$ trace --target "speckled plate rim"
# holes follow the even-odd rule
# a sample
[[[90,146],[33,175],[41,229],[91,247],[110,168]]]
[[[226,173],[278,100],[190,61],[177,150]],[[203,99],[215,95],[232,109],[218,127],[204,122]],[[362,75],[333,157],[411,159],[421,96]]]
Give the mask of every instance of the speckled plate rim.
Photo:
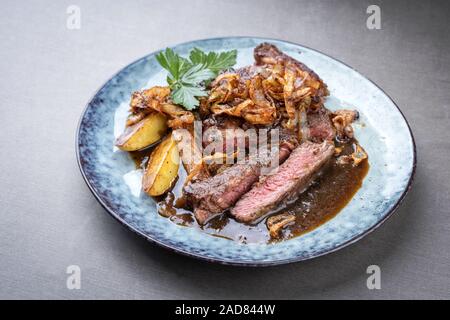
[[[114,78],[123,70],[135,64],[149,56],[161,52],[161,49],[150,53],[134,61],[123,67],[109,78],[91,97],[85,107],[79,119],[76,131],[75,144],[77,162],[82,176],[90,191],[105,210],[115,219],[128,229],[152,243],[156,244],[173,252],[204,261],[226,265],[248,267],[267,267],[309,260],[335,252],[356,242],[371,233],[393,215],[401,204],[412,186],[416,170],[417,160],[417,153],[415,140],[410,126],[405,116],[394,100],[379,86],[367,76],[340,60],[330,55],[304,45],[289,41],[280,39],[254,36],[231,36],[227,37],[219,37],[196,39],[172,45],[171,47],[187,44],[194,42],[213,40],[227,40],[243,38],[251,38],[263,41],[276,41],[302,47],[318,53],[330,58],[338,62],[359,74],[373,85],[379,90],[390,100],[402,117],[407,127],[411,141],[413,154],[413,162],[409,178],[405,188],[395,204],[390,210],[370,228],[348,240],[328,250],[307,256],[302,256],[273,261],[263,261],[259,262],[242,260],[234,262],[217,258],[211,258],[198,254],[183,250],[178,247],[166,244],[152,237],[130,224],[122,218],[112,209],[106,204],[89,181],[81,163],[79,144],[80,131],[81,125],[91,103],[97,94],[107,85],[110,80]]]

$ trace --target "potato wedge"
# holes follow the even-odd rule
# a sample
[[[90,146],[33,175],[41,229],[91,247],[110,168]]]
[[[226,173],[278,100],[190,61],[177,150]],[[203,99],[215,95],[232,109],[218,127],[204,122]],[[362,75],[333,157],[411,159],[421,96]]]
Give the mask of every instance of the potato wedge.
[[[136,151],[145,148],[161,139],[167,131],[167,121],[166,116],[160,113],[154,112],[135,124],[126,128],[124,132],[116,139],[116,146],[125,151]]]
[[[152,153],[144,174],[142,185],[145,192],[151,196],[158,196],[163,194],[169,190],[172,187],[178,176],[178,172],[180,160],[177,143],[172,136],[171,133],[167,138],[162,141]]]

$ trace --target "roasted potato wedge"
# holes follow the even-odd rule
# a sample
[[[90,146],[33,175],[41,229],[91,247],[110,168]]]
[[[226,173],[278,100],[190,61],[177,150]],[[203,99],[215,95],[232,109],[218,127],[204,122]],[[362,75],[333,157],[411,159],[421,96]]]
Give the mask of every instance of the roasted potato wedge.
[[[118,137],[115,144],[122,150],[127,151],[136,151],[145,148],[161,139],[167,131],[167,121],[166,116],[160,113],[154,112],[149,115],[137,123],[126,128],[124,132]]]
[[[152,153],[144,174],[142,183],[144,191],[151,196],[158,196],[163,194],[169,190],[172,187],[178,176],[178,172],[180,160],[177,143],[171,133],[167,138],[162,141]]]

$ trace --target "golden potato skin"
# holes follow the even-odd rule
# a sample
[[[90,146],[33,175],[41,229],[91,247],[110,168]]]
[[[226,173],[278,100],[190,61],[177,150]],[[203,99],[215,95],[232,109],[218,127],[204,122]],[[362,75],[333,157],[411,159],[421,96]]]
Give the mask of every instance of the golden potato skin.
[[[126,128],[124,132],[116,139],[116,146],[125,151],[136,151],[147,147],[161,139],[167,131],[167,121],[166,116],[160,113],[154,112],[135,124]]]
[[[144,174],[142,185],[145,192],[151,196],[158,196],[163,194],[169,190],[172,187],[178,176],[179,165],[180,161],[179,153],[177,143],[170,134],[167,138],[162,141],[152,153]]]

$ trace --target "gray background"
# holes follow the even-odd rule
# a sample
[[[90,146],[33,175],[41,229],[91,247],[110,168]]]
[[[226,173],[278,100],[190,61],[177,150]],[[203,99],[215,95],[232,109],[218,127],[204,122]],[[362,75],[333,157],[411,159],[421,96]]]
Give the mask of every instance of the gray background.
[[[0,13],[0,147],[0,298],[183,298],[368,298],[450,298],[450,254],[449,183],[450,179],[448,125],[450,118],[450,43],[449,4],[444,1],[213,1],[69,1],[2,1]],[[338,252],[306,262],[263,269],[250,269],[213,265],[177,255],[152,245],[127,230],[107,215],[91,194],[80,175],[76,162],[74,145],[77,122],[86,102],[108,78],[128,63],[157,49],[194,39],[230,35],[249,35],[278,38],[300,43],[336,57],[365,74],[388,92],[403,110],[415,135],[418,152],[417,175],[411,191],[397,213],[379,229],[359,242]],[[366,8],[371,3],[380,4],[382,11],[382,30],[366,29]],[[368,290],[366,286],[366,267],[372,264],[380,265],[382,272],[382,290]],[[82,289],[70,291],[66,287],[66,266],[79,265],[82,271]],[[81,30],[66,29],[66,7],[76,3],[81,9]]]

